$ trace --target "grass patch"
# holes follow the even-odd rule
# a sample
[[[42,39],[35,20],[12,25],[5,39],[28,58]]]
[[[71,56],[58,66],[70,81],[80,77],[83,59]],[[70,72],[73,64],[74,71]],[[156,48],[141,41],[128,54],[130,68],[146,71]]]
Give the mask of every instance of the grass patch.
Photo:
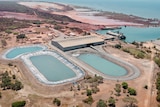
[[[160,68],[160,57],[159,56],[155,56],[157,57],[154,57],[154,61]]]
[[[123,48],[122,50],[125,52],[129,53],[135,57],[136,58],[145,59],[143,58],[148,58],[148,56],[146,52],[142,50],[134,48]]]

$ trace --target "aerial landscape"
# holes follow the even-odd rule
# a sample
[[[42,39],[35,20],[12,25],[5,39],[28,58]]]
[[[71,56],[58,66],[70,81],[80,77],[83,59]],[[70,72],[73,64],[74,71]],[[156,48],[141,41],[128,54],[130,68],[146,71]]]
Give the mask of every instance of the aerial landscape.
[[[160,107],[160,16],[159,12],[160,8],[160,1],[156,0],[74,0],[0,0],[0,107]]]

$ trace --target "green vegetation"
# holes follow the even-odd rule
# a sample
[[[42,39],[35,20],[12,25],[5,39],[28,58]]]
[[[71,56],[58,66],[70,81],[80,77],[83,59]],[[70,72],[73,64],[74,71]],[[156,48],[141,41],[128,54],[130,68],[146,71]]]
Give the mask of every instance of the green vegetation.
[[[7,46],[7,43],[5,39],[1,39],[2,46]]]
[[[14,75],[11,76],[13,77],[11,78],[16,79],[16,76]]]
[[[17,35],[18,35],[18,32],[15,32],[12,34]]]
[[[40,11],[39,10],[30,8],[16,3],[17,2],[7,1],[0,1],[0,11],[5,11],[14,12],[21,13],[25,13],[33,15],[35,14],[42,18],[54,20],[61,21],[62,21],[77,22],[79,21],[77,21],[72,19],[66,16],[61,15],[51,14],[46,12]]]
[[[136,107],[135,103],[139,103],[138,102],[134,97],[126,97],[122,99],[124,100],[123,101],[128,104],[129,104],[128,107]]]
[[[53,101],[53,105],[54,104],[58,106],[62,105],[61,104],[61,101],[59,99],[55,98]]]
[[[147,89],[148,89],[148,85],[145,85],[144,88]]]
[[[128,89],[128,83],[124,82],[122,84],[123,89]]]
[[[17,91],[23,88],[23,86],[21,82],[17,80],[15,80],[15,83],[12,83],[12,90],[16,90]]]
[[[110,97],[108,101],[109,105],[108,103],[109,107],[115,107],[115,103],[116,103],[115,99],[112,97]]]
[[[12,33],[12,30],[20,28],[25,28],[30,26],[31,25],[26,22],[28,21],[14,19],[10,18],[0,18],[0,32],[4,31],[9,34],[10,33]],[[0,8],[1,10],[1,6]]]
[[[26,38],[26,35],[24,34],[19,34],[21,35],[17,35],[16,38],[18,39],[22,39]]]
[[[59,30],[61,30],[63,27],[59,25],[55,25],[54,28],[54,29]]]
[[[6,73],[2,74],[2,79],[1,77],[2,83],[1,84],[1,88],[3,88],[3,90],[7,89],[11,89],[11,78],[8,74],[8,72],[4,72]]]
[[[121,49],[123,47],[119,44],[116,44],[114,47],[118,49]]]
[[[128,93],[131,95],[137,95],[137,94],[136,90],[132,88],[128,88]]]
[[[143,58],[147,57],[147,56],[146,52],[143,51],[139,49],[133,48],[123,48],[123,51],[129,53],[135,57],[135,58],[139,58],[143,59]]]
[[[160,101],[160,72],[158,72],[157,75],[156,83],[157,93],[157,97],[156,98],[159,103]]]
[[[13,66],[13,64],[12,63],[8,63],[8,66]]]
[[[32,24],[37,24],[38,25],[43,24],[41,21],[37,20],[32,22],[34,23]]]
[[[82,95],[86,94],[87,98],[83,100],[83,102],[91,105],[94,101],[92,97],[92,94],[96,94],[99,90],[98,85],[102,83],[103,83],[103,78],[100,76],[94,75],[96,76],[92,77],[88,75],[87,74],[84,78],[84,85],[86,82],[87,87],[85,88],[86,92],[82,92]],[[102,107],[99,105],[107,105],[103,103],[103,100],[99,100],[101,101],[97,102],[97,107]]]
[[[154,57],[154,61],[160,68],[160,54],[156,54],[156,56]]]
[[[93,86],[95,87],[92,87],[91,91],[92,89],[92,93],[97,94],[95,93],[99,92],[99,88],[97,86]]]
[[[91,93],[95,93],[95,95],[98,91],[99,93],[99,88],[97,86],[102,83],[103,83],[103,78],[100,76],[95,75],[94,77],[86,76],[84,77],[85,81],[85,83],[89,83],[91,88]]]
[[[86,82],[91,83],[99,83],[97,84],[102,83],[103,83],[103,77],[95,75],[94,77],[87,76],[83,78],[86,79]]]
[[[0,98],[2,98],[2,93],[0,91]]]
[[[9,1],[0,1],[0,11],[6,11],[13,12],[26,13],[34,14],[32,9],[19,4],[15,2]]]
[[[116,95],[119,96],[120,96],[121,89],[121,85],[119,84],[114,85],[117,86],[113,89],[116,91]]]
[[[156,99],[159,103],[160,101],[160,95],[157,95]],[[159,92],[158,91],[158,93],[159,93]]]
[[[104,100],[100,99],[97,103],[97,106],[95,107],[107,107],[107,105]]]
[[[23,86],[21,82],[15,79],[10,77],[8,73],[9,72],[4,72],[6,73],[1,74],[1,85],[0,83],[2,89],[3,87],[3,90],[10,89],[17,91],[23,88]],[[16,77],[15,76],[15,78],[16,78]]]
[[[88,89],[87,90],[86,96],[87,94],[87,96],[91,96],[92,95],[92,91]]]
[[[8,29],[4,31],[9,34],[13,32],[12,31]]]
[[[19,101],[12,103],[12,107],[24,107],[26,103],[26,101]]]
[[[0,32],[4,31],[9,34],[12,33],[12,30],[22,28],[26,28],[30,26],[31,25],[27,23],[29,22],[22,20],[15,19],[9,18],[0,18]]]
[[[88,98],[84,99],[83,102],[91,105],[94,101],[92,97],[93,96],[88,96]]]
[[[72,30],[74,32],[82,33],[84,31],[81,29],[76,27],[73,27],[69,29]]]

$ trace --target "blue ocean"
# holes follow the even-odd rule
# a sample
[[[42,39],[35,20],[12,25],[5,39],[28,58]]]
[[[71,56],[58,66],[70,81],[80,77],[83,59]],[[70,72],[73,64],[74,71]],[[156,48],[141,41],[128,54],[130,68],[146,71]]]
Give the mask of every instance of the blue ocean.
[[[111,30],[113,32],[117,32],[117,31],[122,33],[126,36],[126,40],[124,41],[131,43],[134,41],[141,42],[143,42],[153,40],[160,39],[160,27],[122,27],[122,29]],[[106,34],[109,30],[97,30],[99,31],[95,31],[100,34],[106,35]]]
[[[125,14],[138,16],[146,18],[159,19],[160,19],[160,11],[159,13],[160,7],[160,0],[43,0],[41,1],[51,2],[55,2],[65,4],[74,5],[78,6],[87,7],[97,10],[107,11],[119,13],[123,13]],[[130,27],[124,28],[124,27],[119,31],[122,33],[124,33],[127,38],[126,41],[128,42],[139,41],[147,41],[154,40],[158,38],[160,38],[160,27],[139,28],[134,27]],[[101,30],[97,32],[101,34],[105,34],[106,32],[105,30]]]
[[[89,7],[97,10],[108,11],[122,13],[130,15],[134,15],[139,16],[146,18],[155,18],[160,19],[160,12],[159,14],[160,6],[160,0],[43,0],[41,1],[51,2],[55,2],[69,4],[73,5]]]

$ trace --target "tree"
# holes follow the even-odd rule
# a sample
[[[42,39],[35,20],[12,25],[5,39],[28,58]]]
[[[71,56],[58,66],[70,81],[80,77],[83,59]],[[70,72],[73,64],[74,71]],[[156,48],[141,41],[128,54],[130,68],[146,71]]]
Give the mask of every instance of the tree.
[[[80,85],[78,83],[77,89],[80,91]]]
[[[118,49],[120,49],[122,47],[121,44],[116,44],[114,47]]]
[[[26,103],[26,101],[16,101],[18,102],[14,102],[12,103],[12,107],[24,107]]]
[[[128,107],[134,107],[136,105],[134,104],[139,102],[133,97],[126,97],[122,99],[124,100],[123,101],[126,103],[128,103],[126,104],[130,106]]]
[[[128,93],[131,95],[137,95],[137,94],[136,90],[132,88],[128,88]]]
[[[125,82],[123,82],[122,85],[123,88],[126,89],[128,88],[128,84]]]
[[[160,94],[157,94],[156,100],[159,102],[160,102]]]
[[[100,99],[97,103],[97,106],[95,107],[107,107],[107,105],[104,100]]]
[[[22,39],[26,38],[26,35],[25,34],[21,34],[16,37],[18,39]]]
[[[53,100],[53,104],[57,104],[55,105],[60,106],[61,105],[61,101],[59,99],[56,98]]]
[[[111,107],[115,107],[115,99],[112,97],[110,97],[108,101],[109,104],[107,104]]]
[[[73,87],[71,85],[70,91],[73,91]]]
[[[11,78],[16,79],[16,76],[14,75],[11,76],[13,77]]]
[[[8,72],[4,72],[6,73],[2,74],[2,78],[1,89],[2,87],[5,91],[6,88],[9,89],[11,88],[11,77],[9,77]]]
[[[143,59],[145,57],[144,53],[140,52],[137,54],[137,58],[139,58]]]
[[[92,95],[92,91],[88,89],[87,90],[87,96],[91,96]]]
[[[83,102],[91,105],[94,101],[92,97],[93,96],[88,96],[88,98],[84,99]]]
[[[120,84],[116,84],[116,87],[113,89],[118,93],[115,95],[120,96],[121,89],[121,85]]]
[[[2,98],[2,95],[0,91],[0,98]]]
[[[13,83],[12,85],[12,89],[17,91],[18,90],[22,89],[23,87],[22,83],[20,81],[16,80],[14,85]]]
[[[144,88],[147,89],[148,89],[148,85],[145,85]]]

